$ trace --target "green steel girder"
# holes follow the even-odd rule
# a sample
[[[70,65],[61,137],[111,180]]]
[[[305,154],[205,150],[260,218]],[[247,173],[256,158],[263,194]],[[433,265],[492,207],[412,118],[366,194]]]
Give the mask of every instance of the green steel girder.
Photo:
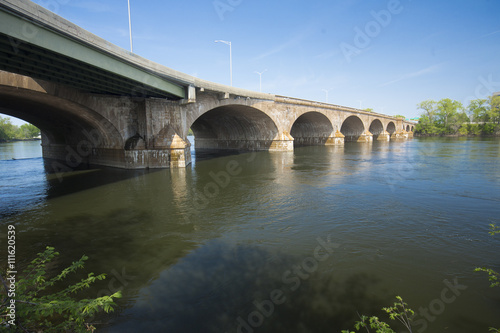
[[[70,86],[93,93],[164,98],[178,100],[186,97],[186,90],[184,86],[167,80],[122,60],[100,51],[61,34],[52,31],[25,19],[19,17],[0,8],[0,70],[8,71]]]

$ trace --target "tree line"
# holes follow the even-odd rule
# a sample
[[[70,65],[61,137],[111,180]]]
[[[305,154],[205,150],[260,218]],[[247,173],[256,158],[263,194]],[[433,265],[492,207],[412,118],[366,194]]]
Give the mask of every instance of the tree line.
[[[415,133],[423,135],[500,135],[500,96],[492,96],[486,99],[480,99],[472,100],[466,108],[461,102],[447,98],[437,101],[431,100],[427,100],[417,104],[418,109],[423,110],[418,123],[415,128]]]
[[[5,142],[15,140],[21,140],[32,139],[40,136],[40,130],[35,126],[31,124],[24,124],[20,126],[15,125],[11,122],[10,118],[4,118],[0,117],[0,142]]]

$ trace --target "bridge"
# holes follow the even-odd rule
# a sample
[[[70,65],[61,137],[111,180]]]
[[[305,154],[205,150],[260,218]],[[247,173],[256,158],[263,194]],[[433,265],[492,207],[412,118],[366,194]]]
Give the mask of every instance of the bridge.
[[[84,163],[132,169],[147,168],[184,167],[191,163],[190,146],[187,136],[190,127],[195,134],[195,149],[213,149],[293,151],[294,147],[310,145],[342,145],[347,141],[365,142],[399,140],[412,137],[415,123],[385,115],[348,107],[244,90],[199,79],[171,69],[135,55],[100,38],[28,0],[0,0],[0,112],[28,121],[41,129],[43,157],[56,161],[61,168],[72,168]]]

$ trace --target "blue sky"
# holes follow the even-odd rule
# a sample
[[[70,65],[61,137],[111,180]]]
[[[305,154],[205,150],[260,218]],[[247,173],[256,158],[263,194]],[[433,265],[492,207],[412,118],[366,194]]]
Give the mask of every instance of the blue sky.
[[[392,115],[401,114],[410,117],[418,116],[417,103],[429,99],[451,98],[467,104],[470,99],[483,98],[500,89],[500,0],[443,1],[435,0],[399,0],[377,1],[349,0],[329,1],[201,0],[167,1],[161,0],[131,0],[134,53],[169,67],[203,79],[229,85],[229,46],[213,42],[219,39],[233,42],[233,86],[259,91],[259,75],[254,72],[267,70],[262,76],[262,91],[271,93],[325,102],[327,89],[329,103],[354,107],[371,108],[378,112]],[[90,1],[86,0],[42,0],[35,2],[91,32],[125,49],[129,49],[127,0]]]

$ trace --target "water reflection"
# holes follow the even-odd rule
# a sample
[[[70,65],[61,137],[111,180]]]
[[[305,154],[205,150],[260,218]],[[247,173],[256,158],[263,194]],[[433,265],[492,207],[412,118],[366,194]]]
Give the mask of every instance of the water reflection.
[[[240,317],[247,321],[259,301],[270,299],[272,290],[283,289],[286,302],[276,305],[273,314],[263,320],[258,332],[300,331],[305,332],[337,331],[351,327],[358,313],[377,314],[378,309],[392,303],[393,295],[402,295],[415,310],[440,296],[444,279],[458,278],[469,288],[433,322],[427,332],[466,332],[482,330],[500,324],[493,308],[495,301],[485,278],[472,272],[476,265],[495,266],[499,241],[487,234],[487,223],[500,223],[499,140],[437,140],[417,139],[405,142],[346,143],[345,147],[303,147],[291,152],[262,152],[219,155],[210,159],[197,158],[194,164],[186,169],[139,171],[99,168],[65,174],[61,180],[43,171],[43,159],[2,161],[1,224],[15,223],[18,236],[18,256],[22,265],[49,244],[61,252],[60,265],[68,264],[85,254],[90,257],[85,270],[108,273],[108,278],[85,293],[88,298],[124,289],[117,313],[98,319],[110,323],[105,330],[112,332],[138,331],[237,332]],[[330,236],[340,245],[331,257],[315,266],[295,291],[290,288],[296,280],[283,281],[283,274],[313,255],[318,237]],[[0,234],[0,243],[7,239]]]
[[[166,270],[146,288],[140,289],[138,298],[133,307],[127,310],[106,331],[111,332],[164,331],[181,332],[247,332],[255,328],[260,332],[313,331],[337,331],[350,324],[357,319],[356,311],[364,311],[377,314],[381,305],[391,300],[387,298],[375,296],[370,292],[377,288],[378,279],[365,273],[354,274],[343,280],[332,275],[310,274],[304,271],[300,272],[302,280],[292,270],[300,264],[303,258],[299,258],[283,253],[274,253],[256,246],[212,241],[181,259],[178,263]],[[280,295],[275,299],[276,304],[272,302],[273,296]]]

